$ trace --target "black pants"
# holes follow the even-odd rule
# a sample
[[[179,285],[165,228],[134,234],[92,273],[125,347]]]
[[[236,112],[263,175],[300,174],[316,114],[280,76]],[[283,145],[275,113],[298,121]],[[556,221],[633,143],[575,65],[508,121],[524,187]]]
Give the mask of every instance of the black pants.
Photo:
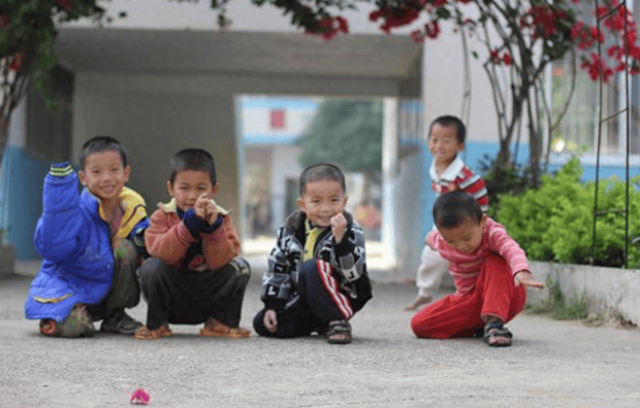
[[[133,308],[140,302],[140,287],[136,274],[139,264],[139,256],[136,247],[130,240],[124,239],[120,239],[117,247],[115,251],[115,262],[113,282],[109,291],[105,297],[99,304],[88,307],[89,314],[93,321],[106,319],[122,313],[125,308]]]
[[[245,290],[250,278],[250,266],[243,258],[237,258],[217,270],[207,271],[178,270],[156,258],[148,258],[138,270],[142,293],[148,304],[147,319],[147,327],[153,331],[165,323],[188,324],[197,324],[205,322],[209,318],[214,318],[231,327],[238,327]]]
[[[354,282],[354,290],[350,291],[345,288],[341,287],[333,269],[328,262],[314,260],[303,262],[299,275],[297,290],[289,299],[284,309],[276,312],[278,325],[275,334],[268,331],[264,325],[263,319],[266,309],[261,310],[255,317],[253,323],[254,331],[263,336],[284,338],[308,335],[317,330],[326,328],[329,322],[333,320],[350,319],[355,313],[361,309],[372,296],[370,280],[366,274]]]

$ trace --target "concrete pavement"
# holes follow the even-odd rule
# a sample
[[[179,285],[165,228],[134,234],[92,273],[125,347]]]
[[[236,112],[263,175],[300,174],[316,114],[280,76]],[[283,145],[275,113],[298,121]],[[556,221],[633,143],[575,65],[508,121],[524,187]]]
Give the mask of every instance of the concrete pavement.
[[[323,338],[316,337],[287,340],[266,339],[255,336],[241,340],[203,338],[197,335],[200,326],[173,325],[174,336],[156,341],[143,341],[128,337],[101,334],[89,339],[53,339],[38,335],[37,322],[24,320],[23,304],[31,277],[17,276],[0,281],[0,407],[17,408],[40,407],[129,407],[129,394],[139,386],[151,393],[151,407],[521,407],[640,407],[640,333],[636,330],[586,327],[577,322],[561,322],[523,313],[508,325],[515,335],[512,348],[496,349],[487,347],[480,339],[421,340],[414,337],[409,328],[411,314],[401,309],[415,297],[415,287],[384,278],[384,270],[374,274],[374,299],[353,319],[354,343],[344,346],[329,345]],[[254,273],[245,297],[242,325],[250,328],[253,315],[262,307],[259,300],[260,280],[266,257],[257,254],[249,257],[254,265]],[[146,306],[143,302],[130,313],[141,321],[145,318]]]

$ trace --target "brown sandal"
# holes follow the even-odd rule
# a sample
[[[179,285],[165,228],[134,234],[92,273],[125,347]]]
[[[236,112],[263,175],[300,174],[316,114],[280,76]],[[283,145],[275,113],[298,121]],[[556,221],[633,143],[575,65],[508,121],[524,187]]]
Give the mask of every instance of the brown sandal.
[[[162,324],[158,329],[153,330],[149,330],[147,326],[145,325],[140,328],[134,333],[134,337],[138,339],[143,339],[147,340],[154,339],[152,340],[158,339],[161,337],[168,337],[172,335],[171,329],[166,324]]]
[[[241,327],[233,328],[226,325],[215,319],[210,318],[205,324],[205,327],[200,330],[200,335],[210,337],[217,337],[234,338],[236,339],[241,338],[245,338],[250,336],[250,331],[246,329]]]

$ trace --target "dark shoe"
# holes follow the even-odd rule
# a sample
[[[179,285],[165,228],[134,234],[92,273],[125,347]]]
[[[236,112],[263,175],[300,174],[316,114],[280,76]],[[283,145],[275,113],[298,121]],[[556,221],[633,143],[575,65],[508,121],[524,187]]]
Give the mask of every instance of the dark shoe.
[[[502,322],[498,321],[490,321],[485,325],[484,330],[484,335],[483,339],[485,343],[492,347],[507,347],[511,346],[512,340],[512,333],[504,326]]]
[[[131,317],[123,311],[121,311],[109,317],[104,319],[101,325],[100,331],[110,333],[122,334],[127,335],[133,335],[137,330],[143,326],[142,324]]]
[[[351,332],[351,326],[348,320],[342,319],[344,320],[340,320],[330,321],[328,329],[327,334],[327,339],[328,343],[333,344],[347,344],[351,343],[352,339]]]

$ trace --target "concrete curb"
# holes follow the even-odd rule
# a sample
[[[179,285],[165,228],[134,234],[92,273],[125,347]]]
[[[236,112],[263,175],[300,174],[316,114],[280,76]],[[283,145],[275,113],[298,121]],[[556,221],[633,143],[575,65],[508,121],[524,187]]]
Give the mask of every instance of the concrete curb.
[[[617,310],[625,319],[635,324],[640,324],[640,271],[606,267],[601,267],[586,265],[563,264],[548,262],[538,262],[534,261],[529,264],[537,280],[544,282],[548,277],[559,284],[563,294],[568,298],[574,298],[585,295],[589,305],[589,312],[601,314],[610,308]],[[528,298],[529,303],[549,298],[549,291],[547,287],[543,290],[529,289]]]

